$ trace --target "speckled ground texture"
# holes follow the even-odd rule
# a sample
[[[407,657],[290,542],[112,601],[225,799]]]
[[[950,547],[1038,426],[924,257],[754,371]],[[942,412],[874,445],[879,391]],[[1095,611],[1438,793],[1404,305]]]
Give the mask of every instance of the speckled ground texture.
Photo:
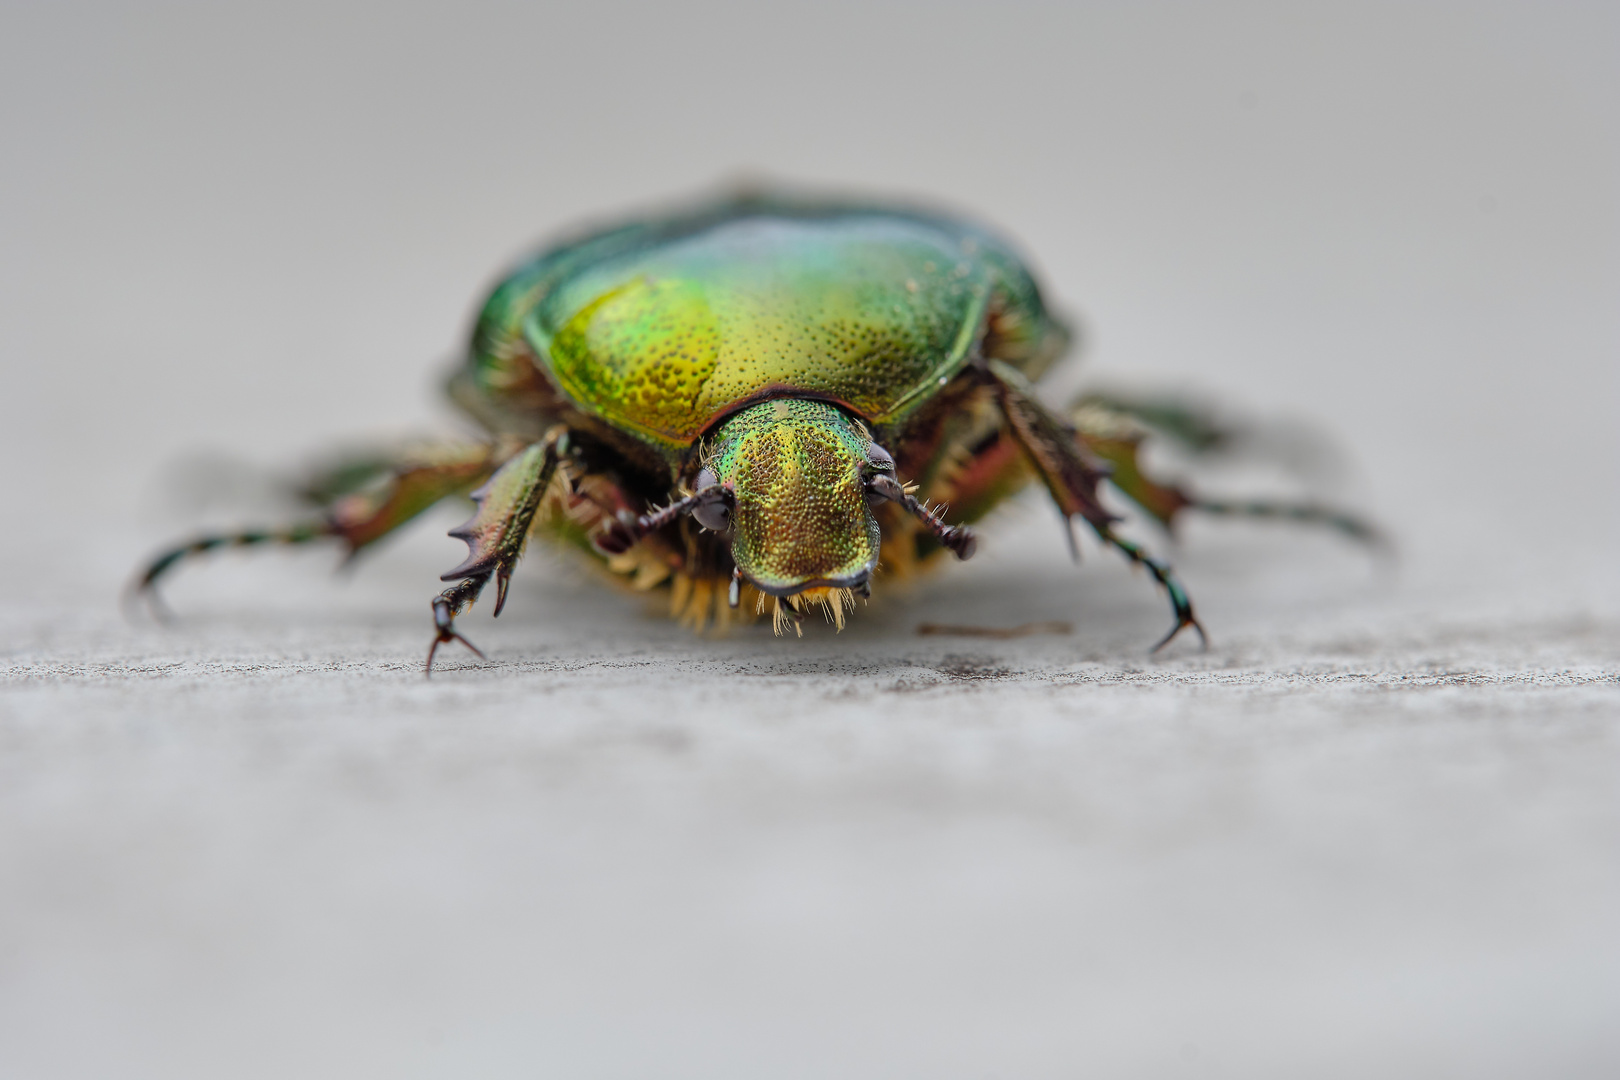
[[[0,1077],[588,1077],[592,1078],[1601,1077],[1620,1075],[1620,442],[1620,97],[1617,23],[1600,9],[1280,8],[1217,6],[1182,15],[1033,8],[998,29],[976,9],[833,8],[824,25],[767,17],[519,13],[126,14],[90,7],[2,18],[0,403],[6,525],[0,538]],[[779,175],[937,195],[997,220],[1036,254],[1053,294],[1088,327],[1086,363],[1100,380],[1204,388],[1261,416],[1296,416],[1346,449],[1332,494],[1379,517],[1399,542],[1392,566],[1327,535],[1194,521],[1171,553],[1212,635],[1147,656],[1169,613],[1150,583],[1092,544],[1072,567],[1048,506],[1023,498],[985,523],[978,557],[911,588],[885,586],[842,634],[812,623],[802,640],[772,638],[768,623],[698,639],[549,551],[530,554],[500,621],[482,605],[463,624],[490,662],[451,650],[431,683],[420,674],[437,574],[460,558],[450,506],[342,576],[330,551],[220,557],[175,578],[172,628],[120,616],[116,593],[139,558],[178,532],[277,512],[267,474],[344,438],[447,427],[432,393],[482,284],[533,239],[591,215],[692,189],[750,162]],[[1021,99],[933,82],[941,58],[1028,80]],[[917,635],[923,622],[1009,626],[1046,619],[1073,629],[1015,640]],[[550,95],[573,103],[550,126],[488,106]],[[1214,490],[1286,479],[1249,466],[1209,476]],[[611,58],[567,43],[616,40]]]

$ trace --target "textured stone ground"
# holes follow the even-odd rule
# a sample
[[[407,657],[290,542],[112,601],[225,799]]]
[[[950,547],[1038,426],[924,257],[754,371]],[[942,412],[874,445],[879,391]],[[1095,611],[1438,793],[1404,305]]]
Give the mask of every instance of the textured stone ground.
[[[1182,561],[1210,620],[1216,647],[1143,656],[1165,613],[1145,582],[1100,557],[1073,571],[1042,507],[1006,514],[1003,542],[923,589],[864,611],[842,635],[813,625],[803,641],[773,639],[763,623],[719,641],[692,638],[625,597],[535,558],[501,621],[466,620],[493,663],[455,655],[431,684],[419,674],[426,614],[420,595],[444,543],[422,536],[383,556],[330,599],[324,559],[220,560],[176,583],[183,624],[169,631],[122,625],[109,603],[36,607],[0,663],[1,1043],[16,1075],[192,1075],[1065,1076],[1077,1060],[1102,1073],[1145,1076],[1602,1075],[1620,1062],[1611,1018],[1620,995],[1620,627],[1611,619],[1499,594],[1452,613],[1333,541],[1208,527]],[[1015,622],[1072,619],[1075,633],[1007,641],[915,636],[919,621]]]

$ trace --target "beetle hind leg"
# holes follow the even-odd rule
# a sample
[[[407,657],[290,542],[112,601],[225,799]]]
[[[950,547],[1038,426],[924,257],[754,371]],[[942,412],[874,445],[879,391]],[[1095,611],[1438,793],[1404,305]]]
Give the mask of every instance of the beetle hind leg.
[[[1389,540],[1376,526],[1356,515],[1318,502],[1265,499],[1208,499],[1150,476],[1140,465],[1140,449],[1148,434],[1138,421],[1145,421],[1194,453],[1214,453],[1236,437],[1207,417],[1173,410],[1168,404],[1149,412],[1118,407],[1099,398],[1082,398],[1071,414],[1080,444],[1108,465],[1108,481],[1168,530],[1173,530],[1179,514],[1189,510],[1220,516],[1297,522],[1324,526],[1376,549],[1388,550]]]
[[[1241,517],[1322,525],[1378,551],[1387,553],[1392,545],[1387,535],[1376,526],[1357,515],[1317,503],[1262,499],[1218,500],[1193,498],[1187,508],[1217,516]]]

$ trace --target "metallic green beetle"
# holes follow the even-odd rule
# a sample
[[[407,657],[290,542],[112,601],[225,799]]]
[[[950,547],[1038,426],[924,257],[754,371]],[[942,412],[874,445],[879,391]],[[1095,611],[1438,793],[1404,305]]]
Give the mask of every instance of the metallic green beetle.
[[[1148,477],[1138,468],[1137,446],[1151,427],[1193,439],[1206,420],[1185,410],[1088,396],[1064,416],[1039,403],[1031,386],[1064,351],[1070,334],[1048,310],[1030,273],[1006,242],[975,225],[919,210],[834,200],[749,196],[595,232],[548,249],[499,284],[478,319],[466,364],[450,379],[449,395],[486,429],[486,440],[341,463],[309,485],[322,515],[292,527],[202,537],[161,554],[137,581],[143,591],[183,557],[224,546],[337,538],[354,554],[441,500],[472,491],[477,513],[456,531],[471,549],[432,604],[434,629],[427,670],[440,644],[463,639],[453,622],[493,578],[499,615],[513,568],[536,530],[578,546],[640,588],[670,587],[673,613],[696,628],[771,604],[778,634],[817,605],[839,625],[878,570],[904,576],[948,550],[965,560],[977,544],[967,525],[1034,477],[1041,478],[1066,522],[1081,516],[1102,540],[1148,571],[1169,596],[1175,623],[1158,648],[1188,626],[1203,634],[1188,597],[1167,566],[1118,533],[1097,492],[1105,479],[1167,527],[1184,508],[1323,521],[1362,538],[1371,532],[1354,519],[1311,504],[1211,503]]]

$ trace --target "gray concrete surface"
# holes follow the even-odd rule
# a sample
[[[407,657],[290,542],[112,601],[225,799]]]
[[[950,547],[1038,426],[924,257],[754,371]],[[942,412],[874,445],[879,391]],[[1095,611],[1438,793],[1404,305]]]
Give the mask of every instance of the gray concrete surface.
[[[0,1077],[1607,1077],[1620,1065],[1620,568],[1620,434],[1620,32],[1606,7],[1003,8],[864,6],[807,11],[278,8],[276,13],[68,5],[1,12],[0,497]],[[979,557],[913,589],[886,588],[847,630],[779,641],[764,626],[698,639],[548,552],[528,559],[504,617],[465,622],[492,662],[454,653],[431,684],[418,673],[435,575],[460,557],[450,507],[340,579],[328,553],[220,558],[175,580],[176,628],[125,623],[114,600],[132,564],[176,531],[275,512],[262,476],[335,441],[450,424],[431,390],[482,284],[547,231],[743,171],[937,196],[998,221],[1037,255],[1053,295],[1083,317],[1094,379],[1203,387],[1261,415],[1297,416],[1345,446],[1350,467],[1330,492],[1386,521],[1402,545],[1393,573],[1328,536],[1196,522],[1174,553],[1214,640],[1145,656],[1166,615],[1150,585],[1095,549],[1071,568],[1047,508],[1027,498],[987,523]],[[918,623],[1070,621],[1074,632],[1012,641],[917,636]],[[1213,474],[1214,490],[1278,476]]]

